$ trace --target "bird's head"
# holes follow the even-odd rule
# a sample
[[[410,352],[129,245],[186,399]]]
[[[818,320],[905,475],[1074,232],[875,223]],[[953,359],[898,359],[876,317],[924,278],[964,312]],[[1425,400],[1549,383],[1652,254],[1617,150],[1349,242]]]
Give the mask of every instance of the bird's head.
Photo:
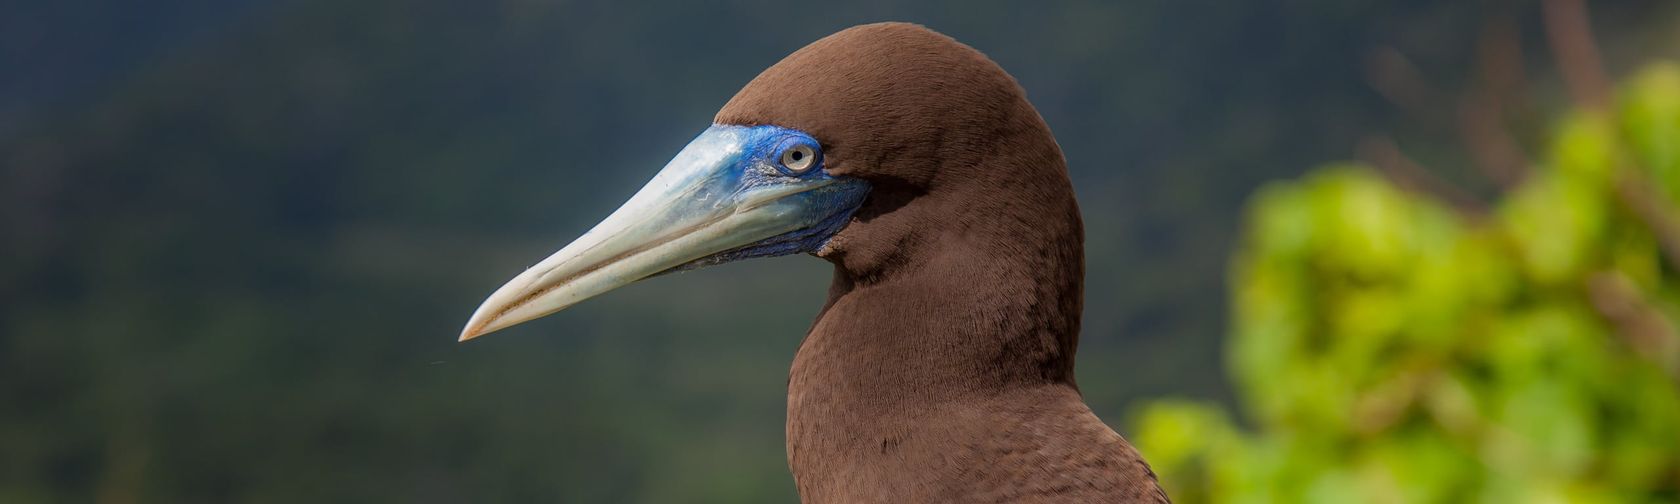
[[[1043,205],[1031,197],[1063,193],[1073,208],[1059,149],[1013,79],[982,54],[949,38],[914,24],[882,23],[851,28],[812,43],[761,73],[724,106],[714,121],[626,203],[583,236],[499,287],[475,312],[461,334],[462,341],[546,315],[610,290],[657,274],[755,257],[810,253],[865,268],[886,260],[919,234],[963,217],[963,205]],[[1001,154],[1029,159],[1016,170],[988,170],[984,158]],[[976,201],[973,191],[1000,187],[1017,187]],[[947,207],[937,211],[907,212],[919,202]],[[1049,179],[1051,189],[1036,190]]]

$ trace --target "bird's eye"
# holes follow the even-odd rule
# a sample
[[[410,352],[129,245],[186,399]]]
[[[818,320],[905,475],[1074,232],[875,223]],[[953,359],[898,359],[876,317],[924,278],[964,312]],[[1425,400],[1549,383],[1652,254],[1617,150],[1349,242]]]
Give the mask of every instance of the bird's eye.
[[[786,172],[793,175],[799,175],[809,170],[817,164],[817,154],[815,148],[805,143],[797,143],[783,148],[779,162]]]

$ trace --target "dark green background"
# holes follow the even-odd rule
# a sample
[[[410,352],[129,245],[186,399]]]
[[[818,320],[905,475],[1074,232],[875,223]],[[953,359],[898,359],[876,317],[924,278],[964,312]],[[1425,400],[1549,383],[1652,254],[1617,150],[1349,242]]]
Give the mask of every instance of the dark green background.
[[[1365,135],[1392,131],[1419,158],[1449,167],[1464,161],[1451,130],[1457,90],[1471,81],[1477,36],[1492,19],[1514,20],[1542,103],[1555,95],[1537,7],[1528,3],[1396,0],[1064,2],[669,2],[161,0],[150,2],[0,4],[0,502],[522,502],[526,501],[731,502],[793,500],[781,444],[787,363],[826,291],[828,265],[804,256],[732,264],[636,284],[549,318],[462,346],[453,341],[461,324],[488,292],[605,216],[707,124],[718,107],[760,70],[809,41],[853,24],[891,19],[924,23],[986,52],[1021,81],[1063,145],[1085,214],[1089,271],[1078,380],[1097,413],[1121,430],[1132,400],[1175,395],[1227,399],[1220,347],[1225,319],[1223,272],[1243,201],[1258,184],[1348,156]],[[1676,5],[1657,1],[1592,2],[1613,71],[1680,46],[1671,34]],[[1389,45],[1406,54],[1442,95],[1413,112],[1397,111],[1366,82],[1372,54]]]

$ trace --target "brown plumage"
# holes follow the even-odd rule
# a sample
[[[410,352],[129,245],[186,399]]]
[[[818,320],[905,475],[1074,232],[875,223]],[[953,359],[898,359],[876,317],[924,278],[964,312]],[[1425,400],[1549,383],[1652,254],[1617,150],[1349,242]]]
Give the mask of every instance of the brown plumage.
[[[885,23],[853,27],[810,44],[761,73],[716,115],[718,124],[774,125],[807,131],[824,145],[827,172],[869,180],[873,190],[852,221],[817,254],[836,265],[827,301],[796,355],[788,382],[787,456],[804,502],[1166,502],[1147,464],[1124,439],[1102,423],[1082,401],[1072,376],[1082,303],[1082,226],[1062,154],[1049,130],[1014,79],[978,51],[925,28],[911,24]]]

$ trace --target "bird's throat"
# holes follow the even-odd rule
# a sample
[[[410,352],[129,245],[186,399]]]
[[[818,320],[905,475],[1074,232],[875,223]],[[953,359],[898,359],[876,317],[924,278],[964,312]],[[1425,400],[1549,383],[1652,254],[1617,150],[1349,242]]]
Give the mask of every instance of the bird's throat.
[[[986,237],[996,230],[956,228],[918,240],[926,246],[908,264],[860,275],[838,265],[827,303],[798,351],[790,373],[787,434],[790,463],[800,486],[864,484],[887,488],[899,483],[880,468],[937,462],[916,458],[935,453],[896,449],[902,444],[932,443],[961,446],[963,428],[975,428],[974,435],[994,431],[984,424],[985,412],[972,410],[994,398],[1021,393],[1077,398],[1071,371],[1081,305],[1082,261],[1076,209],[1073,220],[1069,227],[1037,229],[1046,236],[1025,235],[1022,242],[1000,247]],[[961,429],[937,420],[966,416],[970,418]]]

